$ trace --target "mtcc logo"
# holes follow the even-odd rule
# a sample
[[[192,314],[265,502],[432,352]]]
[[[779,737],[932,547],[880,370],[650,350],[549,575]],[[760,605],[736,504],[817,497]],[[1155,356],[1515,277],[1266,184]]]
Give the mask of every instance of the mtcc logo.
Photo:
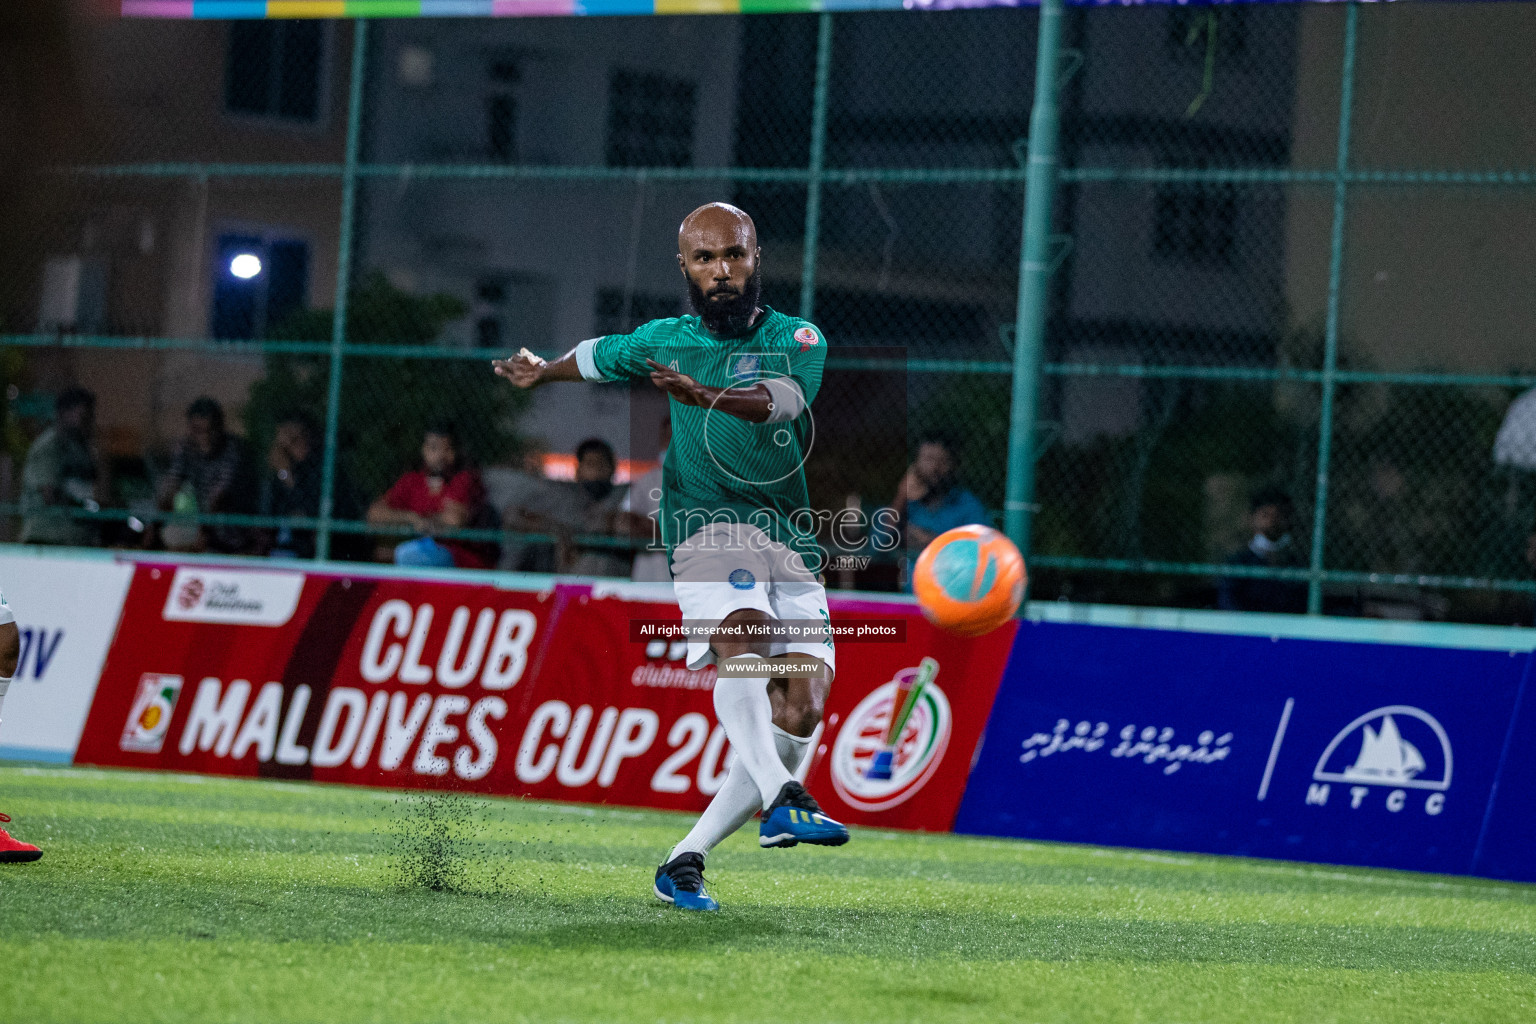
[[[1453,760],[1451,744],[1444,728],[1434,717],[1417,707],[1394,705],[1375,709],[1353,720],[1332,739],[1318,760],[1306,798],[1307,805],[1327,805],[1334,787],[1347,788],[1350,808],[1357,809],[1373,796],[1377,788],[1387,789],[1383,805],[1391,812],[1401,812],[1409,803],[1409,791],[1430,791],[1421,804],[1425,814],[1438,815],[1444,808],[1445,792],[1451,784]]]
[[[920,790],[939,767],[951,735],[952,712],[946,696],[932,680],[939,666],[932,658],[924,658],[921,665],[899,670],[894,678],[868,694],[844,721],[833,747],[830,769],[834,789],[848,805],[866,811],[880,811],[900,805]]]

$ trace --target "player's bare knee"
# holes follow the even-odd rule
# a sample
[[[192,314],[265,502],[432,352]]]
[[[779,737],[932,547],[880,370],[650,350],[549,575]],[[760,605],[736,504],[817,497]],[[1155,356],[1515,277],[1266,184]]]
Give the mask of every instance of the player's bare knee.
[[[809,736],[821,722],[829,687],[823,679],[791,678],[785,681],[782,699],[774,708],[774,724],[795,736]]]
[[[783,722],[774,722],[782,729],[792,735],[802,737],[810,736],[820,722],[822,717],[820,711],[809,708],[801,708],[792,710],[786,710]]]
[[[788,730],[799,736],[809,736],[822,721],[824,713],[824,702],[819,700],[813,700],[800,706],[796,720],[792,723],[794,727]]]
[[[18,664],[20,653],[20,631],[14,622],[0,624],[0,677],[9,678],[15,674]]]

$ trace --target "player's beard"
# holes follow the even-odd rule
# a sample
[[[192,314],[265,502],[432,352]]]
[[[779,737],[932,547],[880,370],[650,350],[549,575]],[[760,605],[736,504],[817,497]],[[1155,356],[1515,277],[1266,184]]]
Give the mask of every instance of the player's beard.
[[[690,306],[699,317],[707,330],[716,337],[729,338],[744,334],[751,328],[761,295],[761,283],[758,271],[754,271],[740,292],[718,300],[707,297],[690,275],[687,279]]]

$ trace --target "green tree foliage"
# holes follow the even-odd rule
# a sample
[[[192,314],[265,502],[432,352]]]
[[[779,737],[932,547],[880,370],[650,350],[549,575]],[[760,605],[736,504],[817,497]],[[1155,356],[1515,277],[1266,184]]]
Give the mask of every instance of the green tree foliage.
[[[345,359],[338,441],[346,469],[365,503],[385,491],[400,473],[413,464],[427,425],[445,419],[457,425],[467,457],[482,464],[507,457],[515,445],[517,417],[526,405],[526,395],[490,374],[488,360],[400,358],[363,354]],[[365,276],[351,291],[346,342],[356,345],[424,345],[437,341],[446,325],[466,314],[464,302],[448,294],[417,296],[398,290],[379,272]],[[265,377],[253,385],[246,415],[252,436],[261,444],[270,439],[278,417],[300,411],[323,423],[327,396],[329,356],[268,353]],[[323,341],[330,339],[333,313],[330,309],[302,310],[268,331],[268,340]]]

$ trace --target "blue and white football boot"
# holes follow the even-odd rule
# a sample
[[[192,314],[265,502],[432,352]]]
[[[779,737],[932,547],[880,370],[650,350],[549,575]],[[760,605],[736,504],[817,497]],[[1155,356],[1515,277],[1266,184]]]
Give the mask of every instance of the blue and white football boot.
[[[703,875],[704,855],[694,852],[685,852],[658,868],[655,879],[654,892],[657,898],[680,909],[699,911],[719,911],[719,904],[705,892]]]
[[[760,828],[760,846],[766,848],[789,848],[801,843],[831,846],[841,845],[849,841],[849,832],[845,826],[824,814],[817,803],[799,782],[791,781],[784,784],[775,800],[763,813]]]

